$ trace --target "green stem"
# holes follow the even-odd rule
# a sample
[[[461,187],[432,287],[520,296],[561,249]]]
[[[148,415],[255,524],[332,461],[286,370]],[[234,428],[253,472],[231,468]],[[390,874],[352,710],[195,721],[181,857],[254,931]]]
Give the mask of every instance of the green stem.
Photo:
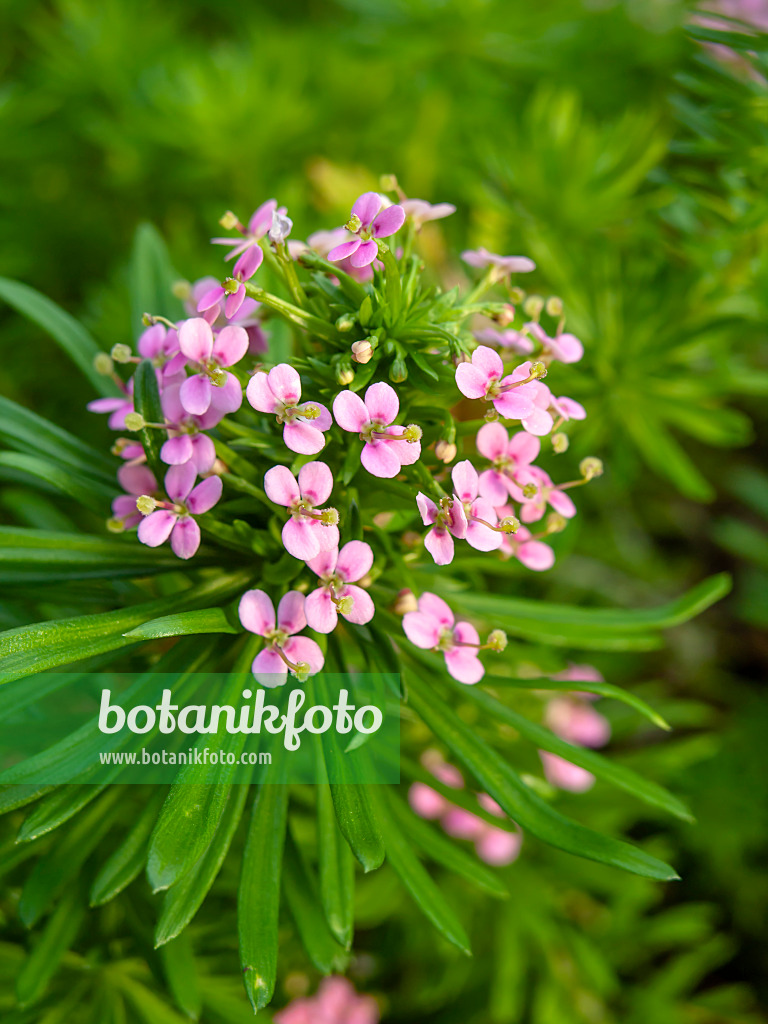
[[[338,334],[334,326],[294,305],[250,283],[245,283],[246,293],[279,315],[288,322],[315,336],[327,341],[337,340]]]
[[[385,243],[378,241],[379,255],[385,267],[385,279],[386,295],[389,306],[389,326],[395,325],[401,312],[402,298],[401,279],[399,267],[391,250]]]

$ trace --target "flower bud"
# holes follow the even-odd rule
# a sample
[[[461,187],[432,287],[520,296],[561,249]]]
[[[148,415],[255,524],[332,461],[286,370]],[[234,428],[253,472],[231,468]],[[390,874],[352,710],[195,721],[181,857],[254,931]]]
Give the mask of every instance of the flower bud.
[[[149,495],[142,495],[137,498],[136,503],[137,510],[143,515],[149,515],[156,509],[157,503],[155,499]]]
[[[352,359],[361,364],[365,364],[369,362],[373,356],[374,348],[369,340],[365,339],[354,342],[351,346]]]
[[[435,447],[435,453],[438,460],[446,464],[450,464],[455,458],[457,454],[457,445],[444,439],[439,439]]]
[[[526,292],[518,286],[514,286],[509,289],[510,300],[513,304],[518,305],[524,301],[526,297]]]
[[[562,299],[556,296],[551,296],[546,303],[546,311],[549,316],[556,317],[560,317],[563,312],[563,304]]]
[[[226,230],[235,230],[240,224],[239,218],[230,210],[227,210],[219,220],[220,226]]]
[[[106,527],[109,532],[114,533],[122,533],[125,529],[125,525],[123,520],[119,518],[111,518],[106,521]]]
[[[539,380],[547,375],[547,366],[542,362],[536,361],[531,364],[529,374]]]
[[[494,629],[489,635],[487,641],[487,647],[490,649],[500,653],[506,649],[508,643],[508,639],[506,633],[499,629]]]
[[[545,303],[543,297],[536,295],[530,295],[523,301],[523,310],[526,316],[534,320],[538,320],[544,308]]]
[[[515,307],[511,304],[505,304],[504,308],[497,314],[495,318],[500,327],[504,328],[508,326],[513,322],[515,315]]]
[[[134,432],[141,430],[146,426],[146,422],[144,418],[140,413],[133,412],[125,415],[125,426],[129,431]]]
[[[596,457],[586,457],[579,463],[579,470],[583,479],[588,481],[603,474],[604,469],[602,460]]]
[[[338,600],[336,606],[338,613],[343,615],[347,615],[352,611],[354,604],[354,597],[347,595]]]
[[[353,382],[355,375],[352,365],[351,358],[345,356],[338,360],[336,368],[336,379],[339,385],[345,386]]]
[[[569,448],[569,438],[564,432],[558,432],[552,435],[551,440],[553,449],[556,454],[564,453]]]
[[[547,516],[545,523],[546,531],[549,533],[558,533],[564,531],[569,521],[559,513],[553,512]]]
[[[129,362],[131,359],[133,354],[129,346],[120,343],[114,345],[111,351],[111,357],[115,362],[123,364]]]
[[[215,367],[209,371],[209,377],[211,384],[217,387],[222,387],[226,384],[227,376],[226,372],[219,367]]]
[[[120,437],[116,439],[110,450],[111,454],[120,457],[125,449],[129,446],[138,443],[134,440]]]
[[[486,412],[484,418],[485,422],[498,422],[500,419],[500,415],[494,407],[490,407]]]
[[[452,361],[455,367],[463,363],[471,362],[471,357],[468,353],[461,351],[455,352],[452,358]]]
[[[392,606],[392,611],[398,615],[403,615],[409,612],[418,611],[418,602],[412,590],[405,588],[400,590]]]
[[[410,443],[414,443],[420,441],[423,435],[422,428],[417,424],[410,424],[404,428],[403,439]]]
[[[331,507],[321,510],[321,524],[327,526],[334,525],[334,526],[338,525],[339,519],[339,514],[336,508]]]
[[[98,374],[105,376],[109,376],[114,372],[113,359],[106,353],[101,352],[94,357],[93,364],[94,368]]]
[[[151,314],[147,312],[142,314],[142,322],[143,326],[148,327],[154,326],[157,322],[156,318]]]
[[[392,362],[389,372],[389,377],[393,382],[398,383],[404,382],[408,376],[408,370],[404,356],[398,355]]]
[[[272,224],[269,230],[269,237],[272,242],[279,244],[284,242],[289,235],[294,224],[291,219],[275,210],[273,213]]]
[[[355,316],[349,313],[345,313],[338,317],[335,322],[335,326],[338,331],[342,333],[345,333],[352,329],[356,322]]]
[[[536,496],[538,492],[538,486],[532,482],[527,482],[522,488],[523,497],[527,500],[533,500]]]
[[[507,516],[500,520],[498,525],[499,529],[506,534],[513,534],[517,532],[520,527],[520,522],[518,518],[514,516]]]

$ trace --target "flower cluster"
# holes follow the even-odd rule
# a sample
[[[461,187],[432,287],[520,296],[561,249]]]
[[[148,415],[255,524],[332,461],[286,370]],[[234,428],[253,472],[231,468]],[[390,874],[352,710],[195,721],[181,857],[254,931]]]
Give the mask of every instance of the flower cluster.
[[[570,426],[587,415],[577,400],[553,394],[543,380],[557,364],[579,361],[584,347],[566,328],[561,300],[528,295],[511,283],[512,275],[536,271],[530,259],[470,249],[461,258],[482,276],[462,300],[422,282],[423,260],[414,250],[430,223],[452,214],[454,206],[405,197],[395,183],[394,196],[368,191],[356,199],[346,224],[300,241],[289,237],[294,224],[274,198],[258,207],[246,224],[229,211],[220,222],[231,235],[211,241],[228,247],[231,275],[176,286],[187,315],[174,320],[148,312],[136,352],[120,343],[97,364],[116,381],[120,394],[90,403],[120,435],[113,450],[122,459],[110,530],[137,529],[139,541],[154,548],[167,541],[178,558],[191,560],[203,543],[254,565],[254,583],[261,583],[258,565],[272,564],[271,584],[247,591],[239,605],[241,625],[264,640],[252,670],[266,685],[319,672],[325,663],[323,634],[364,628],[399,584],[396,565],[409,563],[425,584],[422,552],[442,567],[468,548],[488,559],[511,560],[537,572],[551,567],[556,557],[550,541],[577,512],[569,492],[603,472],[598,459],[583,459],[578,478],[556,484],[538,460],[566,452]],[[483,677],[480,650],[504,651],[506,637],[494,629],[483,643],[473,623],[458,621],[442,598],[424,588],[403,616],[403,630],[411,644],[443,653],[447,669],[457,680],[472,685]],[[270,359],[270,328],[275,320],[293,333],[292,354]],[[285,298],[262,288],[256,274],[266,264],[284,283]],[[493,289],[504,289],[503,302],[488,296]],[[124,366],[136,371],[127,380],[117,371]],[[419,517],[427,531],[415,536]]]

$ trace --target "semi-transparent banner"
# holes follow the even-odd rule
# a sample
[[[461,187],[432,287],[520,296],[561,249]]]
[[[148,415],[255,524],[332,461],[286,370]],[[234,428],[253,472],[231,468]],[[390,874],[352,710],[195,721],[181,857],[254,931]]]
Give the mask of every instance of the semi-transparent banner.
[[[257,684],[251,674],[153,673],[137,675],[106,673],[48,673],[6,684],[0,690],[0,785],[119,784],[318,783],[399,783],[399,676],[388,674],[321,675],[271,688]]]

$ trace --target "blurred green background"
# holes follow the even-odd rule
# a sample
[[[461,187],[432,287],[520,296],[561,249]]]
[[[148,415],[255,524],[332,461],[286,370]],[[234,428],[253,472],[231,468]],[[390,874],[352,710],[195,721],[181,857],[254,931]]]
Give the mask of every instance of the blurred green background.
[[[524,858],[508,870],[513,899],[504,909],[478,899],[470,913],[475,960],[460,963],[411,910],[385,869],[362,886],[359,977],[386,999],[388,1021],[536,1022],[605,1021],[699,1024],[760,1021],[768,975],[766,843],[768,832],[768,711],[763,690],[768,614],[768,479],[759,455],[768,387],[766,324],[768,212],[768,90],[746,55],[708,49],[687,5],[668,0],[548,0],[292,0],[232,5],[213,0],[155,3],[138,0],[6,0],[0,7],[0,214],[0,273],[37,287],[84,321],[106,348],[136,334],[129,296],[132,244],[139,223],[150,220],[164,234],[180,276],[220,273],[220,253],[206,245],[222,212],[231,207],[242,217],[273,194],[290,208],[296,238],[342,222],[352,198],[392,171],[408,195],[456,204],[459,212],[423,239],[447,277],[461,273],[456,254],[468,244],[531,255],[539,263],[535,286],[560,294],[588,355],[561,378],[563,391],[585,402],[590,415],[575,444],[577,453],[603,456],[607,475],[583,496],[577,528],[567,532],[557,568],[546,580],[523,584],[554,599],[577,601],[590,594],[621,604],[658,602],[716,570],[734,572],[735,594],[700,620],[671,633],[669,649],[654,655],[601,655],[596,661],[608,679],[648,697],[676,727],[670,738],[648,733],[624,707],[612,709],[613,757],[648,772],[690,801],[699,822],[691,827],[652,820],[610,791],[573,798],[573,813],[594,826],[641,838],[652,832],[660,853],[677,866],[683,882],[663,887],[550,852],[540,865]],[[89,439],[107,441],[105,426],[82,412],[91,394],[37,329],[3,306],[0,310],[0,391]],[[288,951],[283,998],[306,965]],[[0,913],[11,938],[17,935],[12,888]],[[764,36],[743,45],[765,67]],[[16,498],[7,492],[0,518],[10,517]],[[0,977],[13,976],[14,958],[4,957]],[[226,957],[209,969],[232,970]]]

